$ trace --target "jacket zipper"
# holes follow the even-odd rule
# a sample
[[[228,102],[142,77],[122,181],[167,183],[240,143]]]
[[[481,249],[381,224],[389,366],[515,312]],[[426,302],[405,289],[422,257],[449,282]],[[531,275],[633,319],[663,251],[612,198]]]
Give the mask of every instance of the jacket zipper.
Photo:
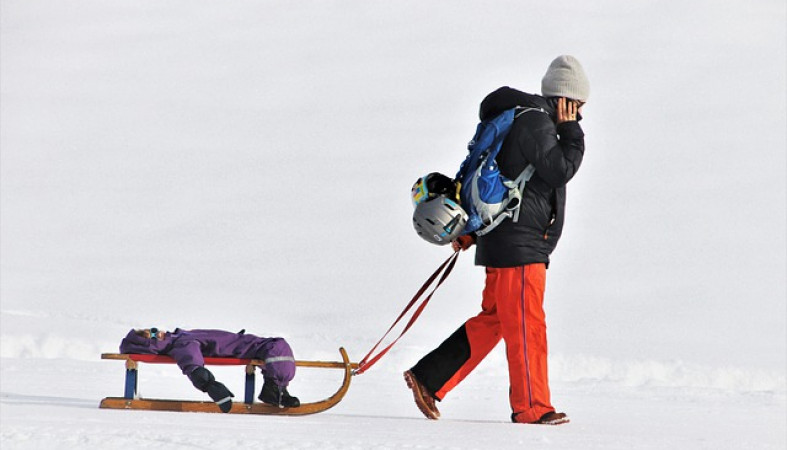
[[[549,236],[548,234],[549,230],[553,224],[554,224],[556,219],[556,215],[553,213],[548,224],[548,225],[544,231],[543,237],[545,241],[546,240],[547,240]]]

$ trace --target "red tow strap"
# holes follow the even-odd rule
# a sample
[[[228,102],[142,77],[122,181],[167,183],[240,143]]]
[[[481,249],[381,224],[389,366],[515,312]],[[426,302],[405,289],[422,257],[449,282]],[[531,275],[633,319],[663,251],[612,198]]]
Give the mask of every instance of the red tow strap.
[[[358,375],[363,373],[372,366],[393,347],[396,343],[409,329],[420,315],[425,307],[436,291],[448,276],[451,272],[459,255],[459,250],[450,256],[427,280],[400,314],[388,330],[382,337],[359,363],[358,368],[353,371],[353,375]],[[418,300],[441,273],[439,280],[435,286],[429,294],[420,304],[415,310],[403,330],[396,339],[372,357],[372,355],[381,343],[414,305]]]

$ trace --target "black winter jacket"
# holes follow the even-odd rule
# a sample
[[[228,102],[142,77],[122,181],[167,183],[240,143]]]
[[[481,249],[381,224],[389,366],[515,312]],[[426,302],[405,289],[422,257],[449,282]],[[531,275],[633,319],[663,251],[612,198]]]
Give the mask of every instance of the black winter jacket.
[[[508,87],[503,87],[488,95],[480,104],[480,120],[491,118],[505,110],[517,106],[541,108],[546,112],[532,111],[523,113],[516,119],[496,159],[502,174],[510,179],[515,179],[529,163],[535,164],[536,172],[526,184],[518,223],[509,218],[488,234],[478,237],[475,261],[477,265],[500,268],[513,267],[534,263],[549,263],[549,256],[555,248],[563,230],[566,195],[565,185],[576,173],[583,159],[584,147],[584,134],[578,121],[570,121],[555,126],[557,99],[528,94]]]

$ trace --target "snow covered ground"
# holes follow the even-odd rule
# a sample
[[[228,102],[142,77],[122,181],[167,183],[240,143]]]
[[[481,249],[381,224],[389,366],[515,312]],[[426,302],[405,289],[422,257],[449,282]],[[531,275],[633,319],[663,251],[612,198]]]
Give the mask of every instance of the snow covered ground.
[[[0,5],[0,439],[1,449],[158,447],[162,448],[391,449],[559,448],[564,449],[784,449],[787,444],[787,232],[786,6],[781,0],[741,2],[517,1],[178,1],[144,2],[5,0]],[[507,373],[502,345],[440,405],[444,418],[434,423],[419,416],[400,374],[477,311],[483,276],[468,253],[409,334],[373,370],[355,378],[345,399],[331,411],[304,418],[98,410],[101,397],[122,395],[123,364],[99,360],[131,327],[210,327],[286,336],[300,359],[338,359],[338,346],[345,346],[355,361],[364,355],[448,252],[420,241],[411,228],[410,184],[423,173],[455,171],[476,122],[477,103],[502,84],[537,92],[548,62],[562,52],[576,55],[586,66],[592,89],[584,120],[587,151],[582,169],[569,186],[568,223],[548,274],[547,297],[553,403],[571,415],[572,424],[553,428],[509,424]],[[203,398],[173,366],[142,366],[140,389],[145,397]],[[340,386],[339,372],[302,368],[290,390],[307,402],[323,398]],[[237,395],[243,391],[240,367],[213,370]]]

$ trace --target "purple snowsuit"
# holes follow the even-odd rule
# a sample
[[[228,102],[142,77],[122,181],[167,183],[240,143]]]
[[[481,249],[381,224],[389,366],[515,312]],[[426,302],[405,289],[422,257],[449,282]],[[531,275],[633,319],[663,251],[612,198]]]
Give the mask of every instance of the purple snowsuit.
[[[272,380],[277,386],[286,387],[295,374],[295,361],[289,344],[281,337],[263,338],[244,332],[235,333],[219,330],[183,330],[178,328],[173,332],[167,332],[163,339],[146,338],[139,335],[132,329],[122,341],[120,345],[120,353],[155,354],[172,356],[184,374],[188,376],[197,368],[204,366],[204,357],[225,357],[262,360],[266,363],[261,369],[264,378]]]

